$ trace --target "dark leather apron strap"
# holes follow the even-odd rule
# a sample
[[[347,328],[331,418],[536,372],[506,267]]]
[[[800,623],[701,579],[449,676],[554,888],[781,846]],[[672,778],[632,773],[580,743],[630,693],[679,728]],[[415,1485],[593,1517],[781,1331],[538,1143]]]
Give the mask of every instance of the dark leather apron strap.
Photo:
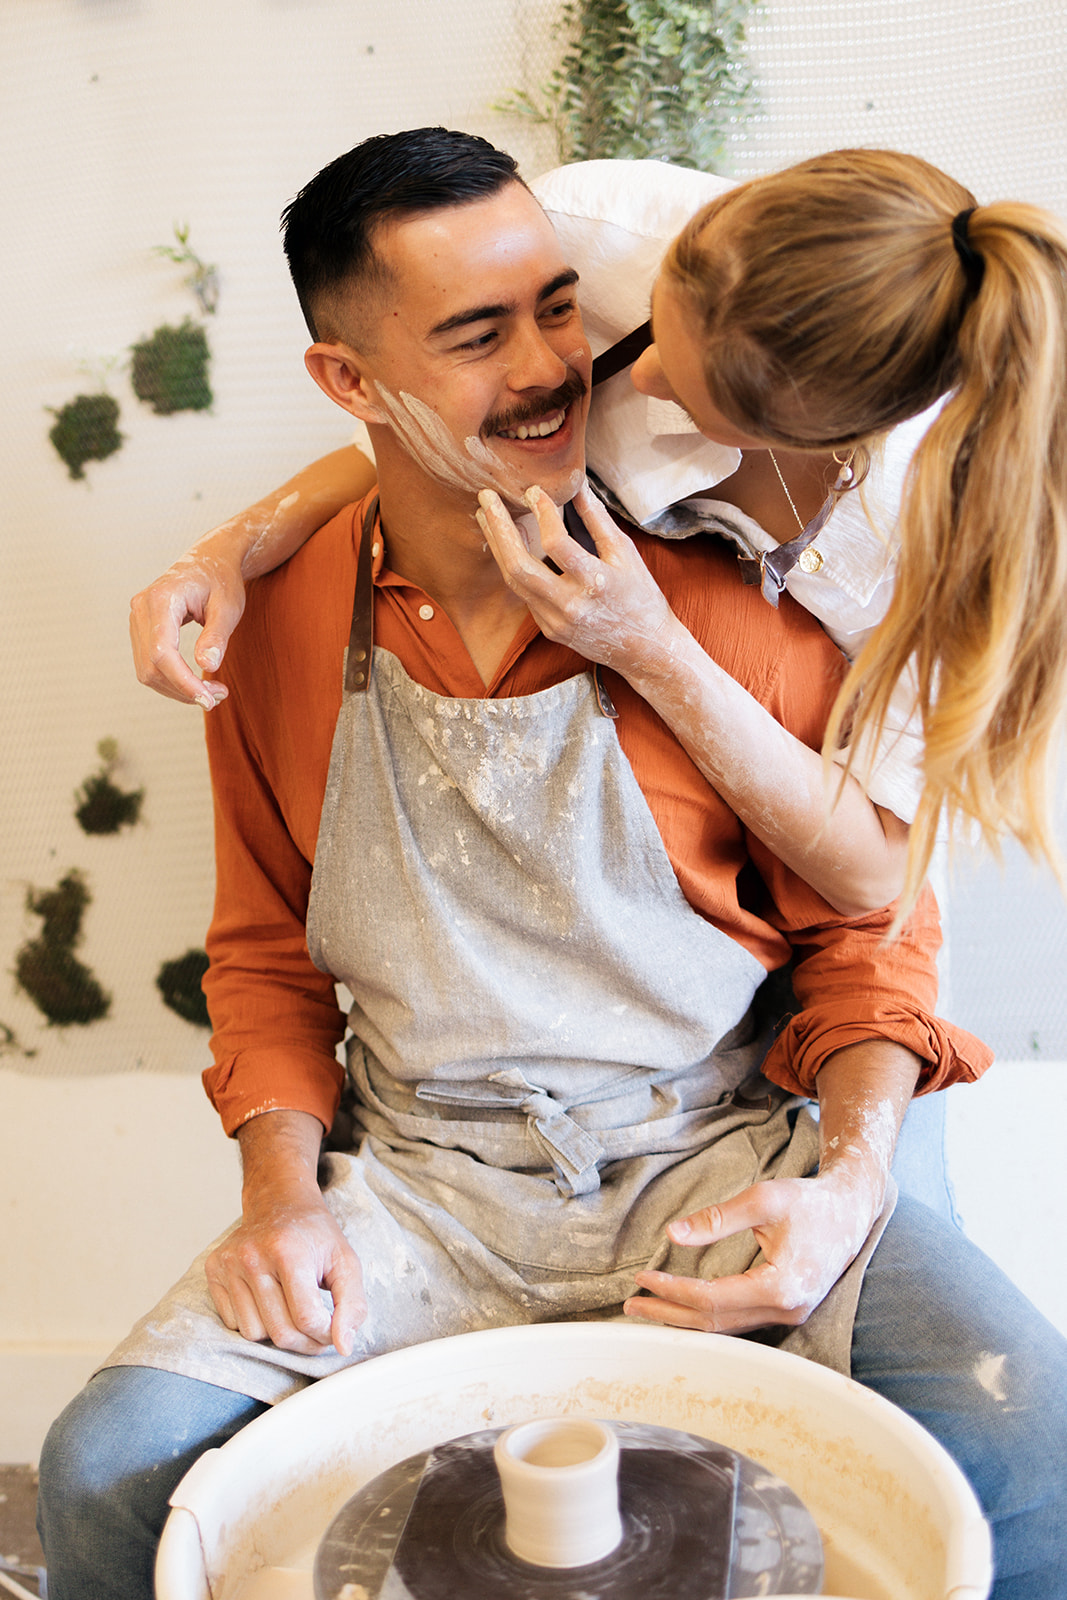
[[[606,381],[633,363],[652,342],[651,322],[647,322],[626,335],[594,360],[592,366],[592,384],[595,386]]]
[[[364,517],[357,563],[356,583],[347,655],[344,686],[347,693],[365,693],[369,687],[373,646],[373,553],[374,535],[380,499],[375,494]]]
[[[815,515],[795,538],[755,557],[740,554],[738,558],[744,584],[752,586],[760,585],[765,599],[776,608],[787,576],[824,527],[836,505],[839,496],[852,482],[852,455],[843,464],[833,487]]]

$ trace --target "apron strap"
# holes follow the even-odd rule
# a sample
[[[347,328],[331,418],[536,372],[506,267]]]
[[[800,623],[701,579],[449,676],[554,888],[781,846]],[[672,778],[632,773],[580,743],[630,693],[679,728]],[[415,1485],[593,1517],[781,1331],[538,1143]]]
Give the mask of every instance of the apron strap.
[[[836,481],[819,510],[795,538],[755,557],[739,553],[738,558],[744,584],[752,586],[759,585],[766,600],[776,608],[787,577],[822,530],[836,506],[839,496],[851,485],[853,454],[841,466]]]
[[[379,499],[377,494],[370,504],[364,518],[357,564],[356,584],[346,661],[344,688],[347,693],[366,693],[369,687],[373,650],[373,546]]]
[[[595,386],[606,381],[636,361],[637,357],[652,343],[651,323],[647,321],[594,359],[592,366],[592,384]]]

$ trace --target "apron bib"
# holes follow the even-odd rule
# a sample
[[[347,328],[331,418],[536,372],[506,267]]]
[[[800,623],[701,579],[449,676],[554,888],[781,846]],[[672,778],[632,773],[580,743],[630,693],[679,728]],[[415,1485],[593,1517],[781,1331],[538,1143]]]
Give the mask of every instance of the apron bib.
[[[817,1127],[805,1103],[770,1084],[758,1071],[770,1039],[754,1002],[766,971],[745,949],[699,916],[683,896],[656,825],[615,733],[613,708],[593,672],[527,697],[466,700],[437,695],[414,682],[394,655],[372,647],[371,521],[362,540],[343,702],[336,726],[310,893],[307,942],[312,959],[351,991],[349,1069],[358,1149],[325,1156],[327,1202],[362,1260],[369,1311],[352,1359],[482,1326],[617,1313],[641,1266],[710,1278],[745,1271],[758,1252],[749,1232],[702,1250],[672,1246],[663,1229],[670,1218],[727,1198],[761,1178],[803,1176],[818,1165]],[[337,1355],[304,1358],[241,1340],[217,1323],[210,1350],[148,1361],[273,1400],[296,1385],[295,1373],[319,1377],[346,1363]],[[770,1337],[847,1372],[855,1306],[867,1249],[803,1328]],[[205,1313],[202,1271],[197,1263],[171,1297],[175,1314]],[[149,1340],[172,1343],[159,1310]]]

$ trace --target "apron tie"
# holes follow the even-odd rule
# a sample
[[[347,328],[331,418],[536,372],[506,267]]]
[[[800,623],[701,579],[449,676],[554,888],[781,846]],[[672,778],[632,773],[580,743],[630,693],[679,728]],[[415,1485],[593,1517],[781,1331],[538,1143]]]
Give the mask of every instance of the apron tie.
[[[510,1068],[491,1074],[485,1082],[425,1080],[416,1086],[416,1095],[420,1100],[436,1103],[505,1108],[526,1113],[530,1135],[553,1167],[556,1186],[566,1198],[593,1193],[601,1186],[596,1163],[606,1155],[603,1146],[571,1117],[549,1093],[528,1081],[518,1068]]]

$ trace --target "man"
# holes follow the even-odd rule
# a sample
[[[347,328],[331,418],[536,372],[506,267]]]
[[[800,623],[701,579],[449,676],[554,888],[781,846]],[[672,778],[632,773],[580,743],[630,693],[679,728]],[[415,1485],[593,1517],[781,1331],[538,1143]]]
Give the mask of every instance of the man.
[[[545,639],[502,579],[474,515],[486,486],[518,512],[534,484],[562,505],[582,484],[590,367],[571,267],[510,159],[467,135],[426,130],[369,141],[321,172],[287,211],[286,250],[314,341],[306,361],[320,387],[373,431],[381,497],[346,511],[256,592],[227,661],[230,696],[208,727],[217,812],[218,890],[207,988],[216,1030],[208,1091],[242,1148],[243,1219],[131,1334],[53,1431],[42,1464],[42,1522],[53,1600],[146,1597],[167,1495],[193,1458],[306,1381],[407,1343],[498,1323],[626,1311],[679,1325],[739,1332],[777,1325],[786,1345],[848,1370],[931,1422],[977,1481],[991,1461],[990,1513],[1014,1511],[1002,1464],[1027,1477],[1004,1551],[1021,1572],[1049,1571],[1056,1509],[1021,1443],[1037,1426],[1024,1372],[1008,1357],[1014,1433],[999,1439],[973,1379],[984,1339],[1037,1348],[1036,1316],[967,1244],[914,1209],[885,1203],[892,1141],[912,1091],[980,1070],[981,1050],[930,1017],[936,925],[926,901],[895,946],[882,943],[890,912],[851,922],[836,914],[748,832],[628,683]],[[792,733],[816,747],[841,673],[834,646],[797,607],[775,611],[737,584],[733,560],[702,540],[671,547],[636,534],[633,544],[688,628]],[[356,1135],[318,1165],[341,1089],[336,978],[350,989]],[[756,991],[792,955],[800,1010],[768,1050]],[[582,490],[578,506],[595,526],[600,515]]]

